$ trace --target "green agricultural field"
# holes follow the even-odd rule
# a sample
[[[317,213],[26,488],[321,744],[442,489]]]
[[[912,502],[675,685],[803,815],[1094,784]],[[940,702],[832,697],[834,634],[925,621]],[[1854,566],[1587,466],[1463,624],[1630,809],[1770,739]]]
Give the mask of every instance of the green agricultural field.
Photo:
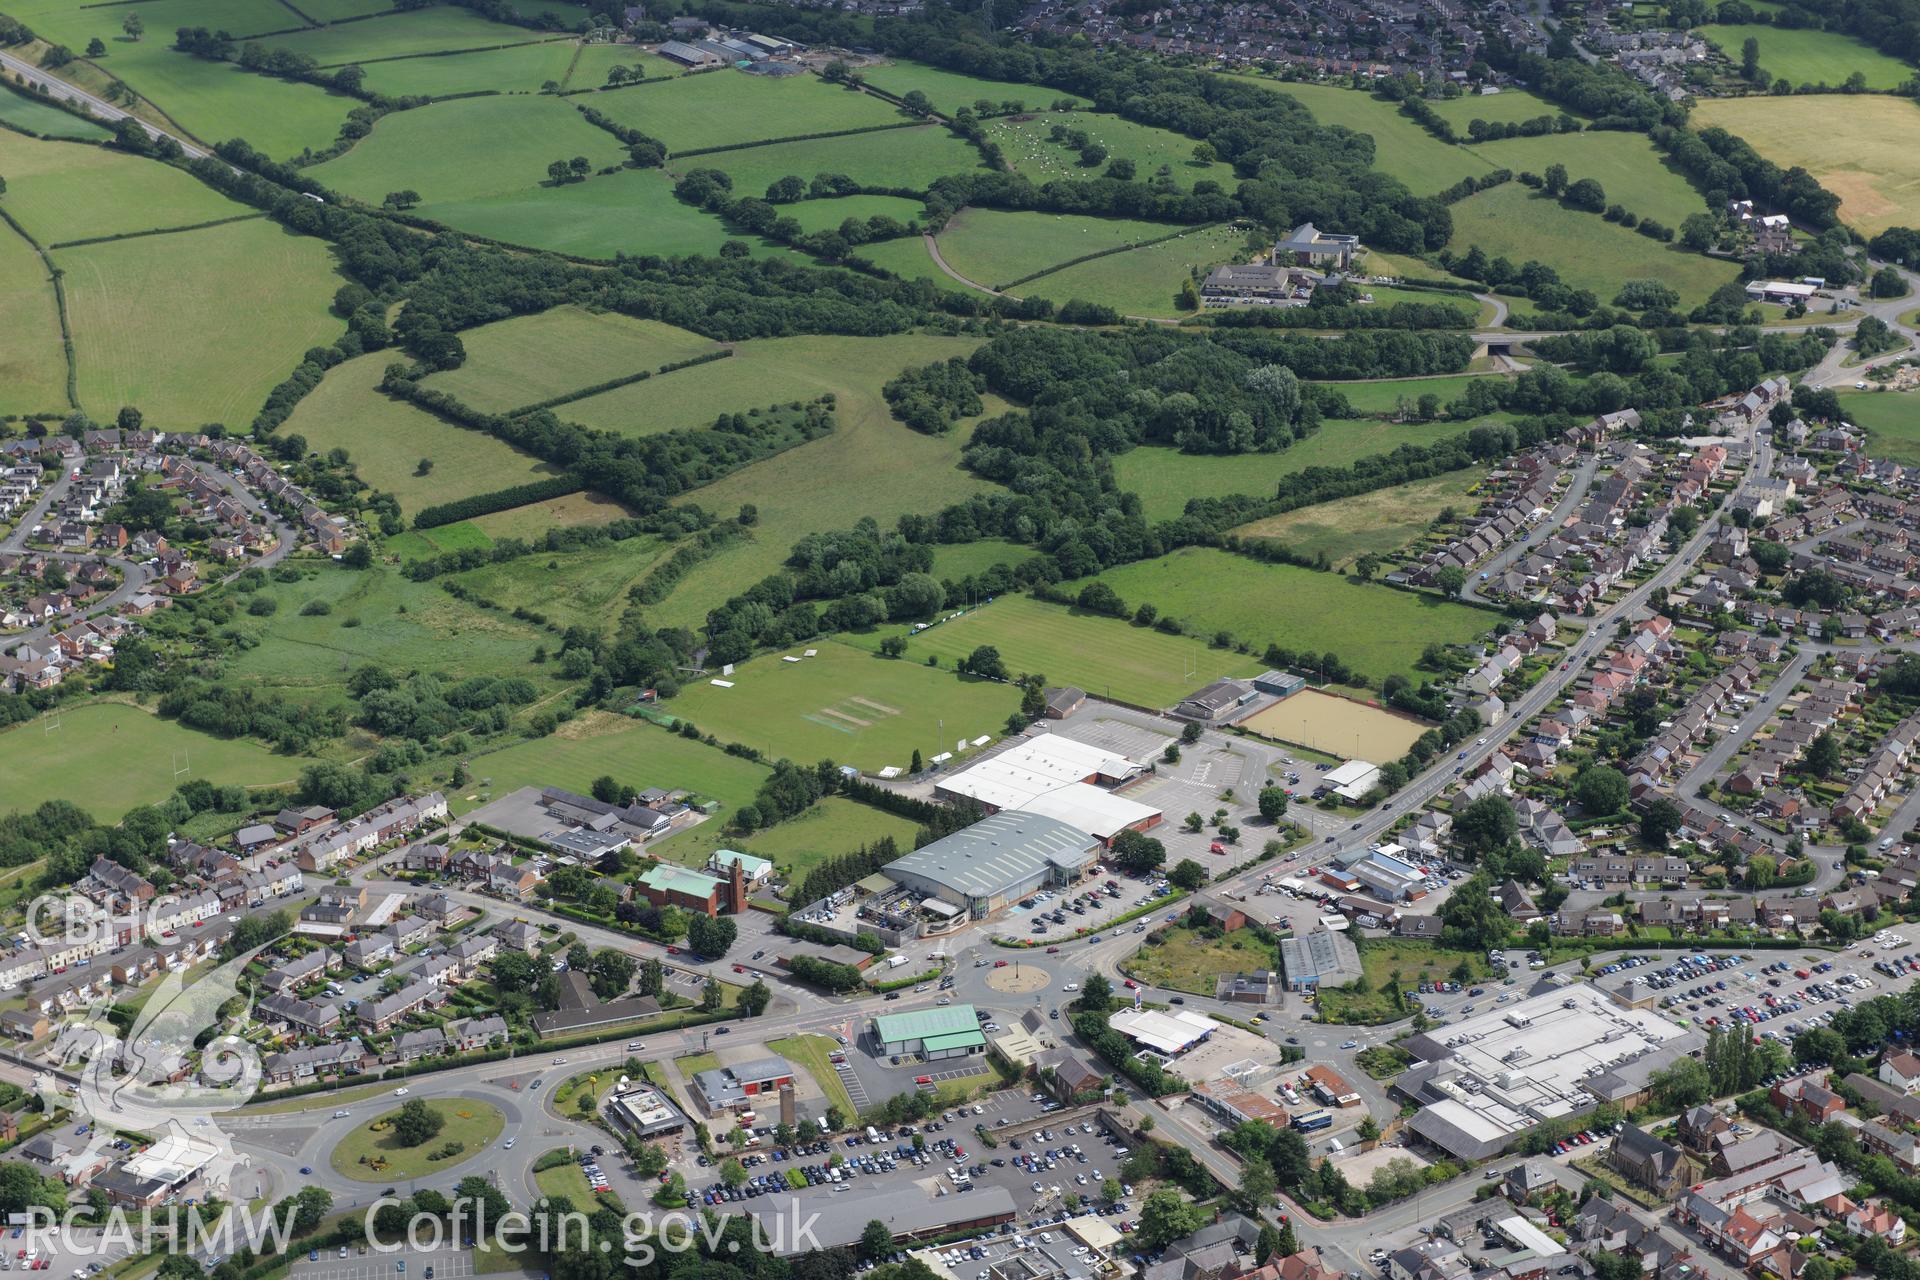
[[[66,360],[60,333],[57,299],[47,269],[30,244],[10,227],[0,224],[0,332],[8,336],[0,348],[0,414],[61,412],[67,407]]]
[[[556,188],[542,187],[429,205],[421,213],[461,230],[515,244],[591,258],[612,258],[616,253],[713,256],[731,235],[717,218],[673,198],[671,178],[658,169],[627,169]]]
[[[360,572],[328,564],[292,582],[272,581],[258,593],[276,602],[275,612],[261,620],[247,614],[233,625],[261,641],[232,662],[232,675],[299,697],[335,695],[353,669],[372,662],[398,672],[421,671],[456,675],[523,675],[548,686],[557,669],[536,667],[531,660],[535,649],[553,638],[535,625],[453,599],[434,583],[408,581],[397,568],[381,565]],[[328,608],[323,614],[302,612],[317,600]]]
[[[1509,139],[1475,145],[1477,153],[1504,168],[1540,173],[1556,162],[1565,165],[1570,179],[1592,178],[1604,187],[1609,203],[1618,203],[1637,216],[1654,218],[1676,229],[1688,214],[1708,212],[1703,198],[1682,176],[1666,167],[1646,136],[1612,129],[1574,134]]]
[[[1552,265],[1569,286],[1590,289],[1603,301],[1610,300],[1627,280],[1654,277],[1673,287],[1681,295],[1683,307],[1702,301],[1715,289],[1738,278],[1736,264],[1665,246],[1590,213],[1572,211],[1516,182],[1478,193],[1452,206],[1454,235],[1449,247],[1460,254],[1477,244],[1488,256],[1504,256],[1517,264],[1533,259]]]
[[[108,418],[123,405],[137,405],[155,425],[178,430],[211,422],[248,423],[272,389],[312,346],[329,344],[344,327],[326,308],[341,281],[325,242],[292,234],[272,222],[253,220],[187,232],[96,244],[53,252],[56,265],[63,273],[78,367],[80,400],[97,418]]]
[[[175,28],[189,20],[228,31],[238,37],[306,25],[275,0],[146,0],[143,11],[148,33],[144,43],[165,43]],[[134,42],[125,37],[121,23],[123,15],[93,4],[77,4],[72,0],[12,0],[5,12],[29,24],[43,38],[61,40],[79,51],[95,35],[109,43],[110,55],[119,51],[116,42],[132,46]]]
[[[776,77],[721,70],[659,83],[593,95],[584,101],[621,124],[641,129],[675,152],[895,123],[906,119],[898,109],[876,97],[832,85],[809,75]]]
[[[434,1175],[457,1168],[479,1156],[503,1131],[506,1119],[497,1107],[470,1097],[425,1099],[425,1105],[444,1121],[436,1137],[412,1147],[400,1143],[390,1127],[400,1108],[395,1108],[353,1129],[333,1147],[329,1159],[335,1172],[359,1182],[378,1182]],[[451,1145],[462,1149],[441,1160],[434,1157]]]
[[[1453,126],[1461,136],[1465,136],[1471,121],[1477,118],[1493,123],[1521,123],[1544,115],[1557,117],[1564,110],[1522,89],[1506,88],[1495,94],[1487,95],[1468,93],[1456,98],[1430,100],[1429,105]]]
[[[551,35],[489,20],[461,7],[433,6],[405,12],[388,13],[365,21],[349,22],[269,37],[260,42],[265,46],[311,56],[323,67],[402,57],[408,55],[482,49],[556,39]],[[571,41],[561,37],[557,43],[570,49]]]
[[[737,192],[759,194],[779,178],[792,175],[810,180],[820,173],[841,174],[860,184],[923,190],[939,177],[983,169],[979,151],[941,126],[927,125],[745,148],[677,159],[668,164],[676,175],[698,168],[714,168],[728,173]],[[631,92],[649,92],[652,85]]]
[[[1056,179],[1083,179],[1100,174],[1111,160],[1125,158],[1134,162],[1138,179],[1145,180],[1166,171],[1175,183],[1186,188],[1199,179],[1212,179],[1229,188],[1236,180],[1232,165],[1218,161],[1199,163],[1194,160],[1195,140],[1178,133],[1110,115],[1082,112],[1047,113],[999,119],[987,123],[988,137],[999,143],[1011,167],[1038,183]],[[1089,140],[1105,147],[1109,157],[1093,168],[1083,165],[1078,151],[1050,138],[1055,125],[1086,134]]]
[[[1324,421],[1317,433],[1281,452],[1232,455],[1195,455],[1160,447],[1140,446],[1114,458],[1115,479],[1120,488],[1138,493],[1149,521],[1172,519],[1182,514],[1188,498],[1249,494],[1271,495],[1279,479],[1314,466],[1345,467],[1357,459],[1391,452],[1402,444],[1426,445],[1467,432],[1472,423],[1450,422],[1395,424],[1373,419]]]
[[[483,433],[454,427],[420,409],[385,396],[377,388],[391,353],[375,352],[345,362],[329,371],[316,389],[300,401],[283,430],[303,435],[316,451],[345,448],[359,477],[376,489],[394,494],[406,514],[415,514],[423,507],[528,482],[552,473],[549,466]],[[418,473],[422,459],[433,463],[425,476]]]
[[[1291,84],[1263,80],[1255,82],[1300,101],[1320,124],[1342,126],[1375,138],[1375,167],[1402,180],[1418,196],[1437,193],[1467,176],[1479,177],[1496,167],[1464,147],[1439,142],[1413,121],[1399,114],[1398,106],[1357,90],[1319,85]]]
[[[1130,606],[1151,601],[1163,615],[1181,619],[1192,632],[1205,636],[1222,629],[1260,652],[1271,642],[1288,648],[1338,652],[1354,671],[1377,680],[1393,674],[1409,674],[1426,644],[1467,642],[1487,631],[1497,620],[1496,614],[1452,602],[1290,565],[1269,565],[1208,548],[1188,548],[1154,559],[1121,566],[1100,575]]]
[[[486,91],[533,93],[548,81],[560,82],[572,65],[580,47],[564,40],[514,45],[507,48],[369,62],[363,65],[366,89],[395,96],[418,95],[437,97]]]
[[[915,90],[923,92],[938,111],[950,114],[983,99],[999,104],[1015,101],[1028,110],[1038,110],[1065,99],[1083,105],[1085,100],[1071,94],[1042,86],[987,80],[900,59],[884,65],[863,68],[859,74],[868,83],[898,97]]]
[[[1019,692],[1009,685],[954,676],[837,643],[824,642],[806,649],[756,658],[735,668],[730,689],[692,681],[666,708],[725,741],[745,742],[771,756],[802,760],[835,759],[871,772],[889,765],[906,768],[915,749],[925,757],[954,750],[957,740],[1000,735],[1007,717],[1019,708]]]
[[[1337,382],[1320,384],[1343,393],[1356,414],[1392,415],[1403,401],[1412,406],[1424,394],[1438,394],[1443,405],[1465,393],[1469,385],[1483,377],[1500,377],[1500,375],[1454,375],[1420,378],[1393,379],[1368,382]]]
[[[1870,457],[1889,459],[1907,465],[1920,464],[1920,393],[1885,391],[1845,391],[1840,393],[1841,404],[1847,420],[1868,431],[1867,452]]]
[[[326,23],[335,22],[348,18],[363,17],[391,10],[394,6],[390,0],[302,0],[300,11],[317,22]]]
[[[567,101],[551,97],[518,95],[461,99],[387,115],[347,153],[311,170],[318,181],[377,205],[388,192],[409,188],[422,196],[428,216],[438,216],[432,205],[510,192],[523,193],[544,187],[548,163],[583,155],[597,168],[622,163],[626,149],[610,134],[589,124]],[[592,185],[590,179],[559,189],[566,190]]]
[[[102,820],[115,821],[133,806],[162,802],[186,778],[253,787],[293,783],[311,759],[277,755],[255,740],[217,738],[160,718],[141,708],[116,702],[63,707],[53,718],[31,720],[0,733],[0,776],[7,778],[0,811],[26,811],[52,799],[71,800]],[[81,780],[98,776],[103,768],[112,769],[112,786],[77,785]],[[176,777],[182,767],[191,772]]]
[[[631,512],[616,501],[591,492],[583,492],[490,514],[462,523],[492,540],[510,538],[535,539],[551,528],[579,525],[601,525],[632,516]]]
[[[631,45],[619,44],[591,44],[578,47],[565,87],[569,89],[597,88],[604,85],[612,68],[619,66],[638,71],[646,78],[677,77],[685,71],[680,65]]]
[[[627,594],[664,556],[670,548],[658,538],[640,537],[569,552],[524,557],[456,574],[453,579],[478,597],[509,611],[521,607],[538,612],[560,628],[581,625],[596,631],[608,631],[628,605]]]
[[[449,552],[489,549],[494,540],[472,521],[461,521],[425,529],[417,529],[390,536],[383,540],[382,549],[387,554],[397,556],[404,561],[425,558]]]
[[[918,200],[882,195],[853,195],[834,198],[809,199],[781,206],[780,214],[795,218],[807,233],[836,229],[849,218],[864,221],[877,216],[891,217],[904,226],[920,219],[924,212],[924,204]]]
[[[1032,548],[996,538],[967,543],[935,545],[932,575],[946,582],[976,575],[996,565],[1015,566],[1037,553]]]
[[[1842,85],[1856,72],[1863,74],[1867,90],[1889,91],[1916,77],[1915,68],[1843,32],[1785,28],[1759,24],[1713,24],[1699,28],[1698,33],[1738,66],[1743,56],[1744,42],[1751,37],[1758,42],[1760,68],[1771,79],[1785,78],[1794,85]]]
[[[466,331],[461,336],[468,356],[461,368],[429,375],[423,383],[484,411],[499,413],[639,372],[648,371],[719,349],[715,341],[664,323],[566,306],[531,316],[517,317]]]
[[[1412,543],[1445,509],[1471,510],[1475,504],[1469,495],[1483,477],[1477,469],[1466,469],[1301,509],[1241,526],[1236,534],[1277,539],[1304,556],[1325,555],[1336,568],[1344,568],[1365,553],[1390,556]]]
[[[1122,219],[1090,218],[1039,212],[1008,212],[969,208],[958,212],[936,238],[941,255],[950,267],[982,286],[999,289],[1013,281],[1089,254],[1176,235],[1182,229],[1168,224]]]
[[[1255,657],[1211,648],[1193,636],[1176,636],[1016,595],[1007,595],[964,615],[910,635],[905,661],[924,663],[928,656],[936,656],[947,669],[982,645],[995,647],[1011,671],[1043,674],[1051,684],[1076,684],[1094,694],[1148,706],[1167,706],[1218,677],[1256,675],[1265,668]],[[849,638],[851,643],[876,647],[883,634],[905,634],[894,627],[881,632]]]
[[[1749,141],[1760,154],[1782,168],[1803,167],[1840,198],[1842,220],[1868,236],[1895,225],[1920,226],[1920,104],[1894,97],[1879,95],[1839,95],[1813,99],[1772,96],[1701,100],[1693,116],[1696,127],[1719,126]]]
[[[972,293],[978,292],[941,270],[933,261],[922,235],[912,235],[893,240],[860,246],[857,255],[904,279],[929,281],[942,290]]]
[[[254,213],[250,208],[227,199],[181,170],[122,152],[67,142],[39,141],[0,129],[0,173],[7,181],[6,211],[44,246],[129,232],[190,225]]]
[[[1113,307],[1124,315],[1169,318],[1185,315],[1178,307],[1179,288],[1192,276],[1203,276],[1215,266],[1242,258],[1244,234],[1225,225],[1187,232],[1160,243],[1095,259],[1029,281],[1015,290],[1020,296],[1046,298],[1060,304],[1076,298]]]
[[[0,92],[0,122],[53,138],[103,140],[111,134],[104,126],[80,118],[61,109],[17,92]]]

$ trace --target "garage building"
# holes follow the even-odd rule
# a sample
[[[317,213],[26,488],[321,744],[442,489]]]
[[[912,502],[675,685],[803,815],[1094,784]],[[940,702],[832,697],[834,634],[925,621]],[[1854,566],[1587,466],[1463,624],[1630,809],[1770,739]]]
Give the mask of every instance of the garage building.
[[[1066,822],[1037,813],[1003,811],[898,859],[884,868],[887,876],[920,898],[936,898],[969,913],[975,919],[983,919],[1044,888],[1076,884],[1097,862],[1101,841]]]
[[[986,1043],[974,1006],[970,1004],[956,1004],[901,1013],[877,1015],[873,1022],[873,1039],[882,1055],[918,1055],[930,1061],[985,1053]]]

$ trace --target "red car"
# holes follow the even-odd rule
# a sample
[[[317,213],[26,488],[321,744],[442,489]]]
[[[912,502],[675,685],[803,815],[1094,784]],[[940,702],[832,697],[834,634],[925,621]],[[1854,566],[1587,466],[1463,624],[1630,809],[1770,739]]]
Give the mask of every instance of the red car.
[[[923,1075],[915,1078],[916,1085],[924,1085],[931,1084],[932,1080],[930,1076]]]
[[[668,946],[666,949],[668,955],[675,955],[679,954],[679,949],[675,946]]]
[[[1224,854],[1226,851],[1225,847],[1221,842],[1215,841],[1210,844],[1209,851],[1214,854]]]
[[[1133,990],[1137,989],[1135,981],[1131,979],[1124,979],[1124,989]]]
[[[995,961],[992,967],[997,969],[1009,966],[1008,965],[1008,961],[1003,959]]]

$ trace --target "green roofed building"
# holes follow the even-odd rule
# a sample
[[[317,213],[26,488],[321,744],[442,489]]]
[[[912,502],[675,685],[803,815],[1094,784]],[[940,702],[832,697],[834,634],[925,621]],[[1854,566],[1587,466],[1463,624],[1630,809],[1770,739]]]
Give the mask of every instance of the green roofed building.
[[[928,1060],[953,1058],[985,1053],[986,1043],[974,1006],[966,1003],[876,1016],[873,1021],[873,1039],[882,1055],[919,1055]]]
[[[636,879],[636,890],[655,906],[695,911],[711,916],[726,912],[745,910],[744,891],[738,901],[733,901],[734,881],[661,861],[650,867]]]

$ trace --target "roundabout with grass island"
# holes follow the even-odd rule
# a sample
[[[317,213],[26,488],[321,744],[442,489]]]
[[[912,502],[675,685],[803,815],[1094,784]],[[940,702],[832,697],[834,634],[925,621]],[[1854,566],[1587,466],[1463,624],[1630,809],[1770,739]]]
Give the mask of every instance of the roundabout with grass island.
[[[457,1168],[490,1147],[503,1131],[506,1118],[498,1107],[468,1096],[445,1099],[412,1099],[354,1127],[336,1143],[329,1158],[334,1172],[357,1181],[378,1182],[417,1177]]]

